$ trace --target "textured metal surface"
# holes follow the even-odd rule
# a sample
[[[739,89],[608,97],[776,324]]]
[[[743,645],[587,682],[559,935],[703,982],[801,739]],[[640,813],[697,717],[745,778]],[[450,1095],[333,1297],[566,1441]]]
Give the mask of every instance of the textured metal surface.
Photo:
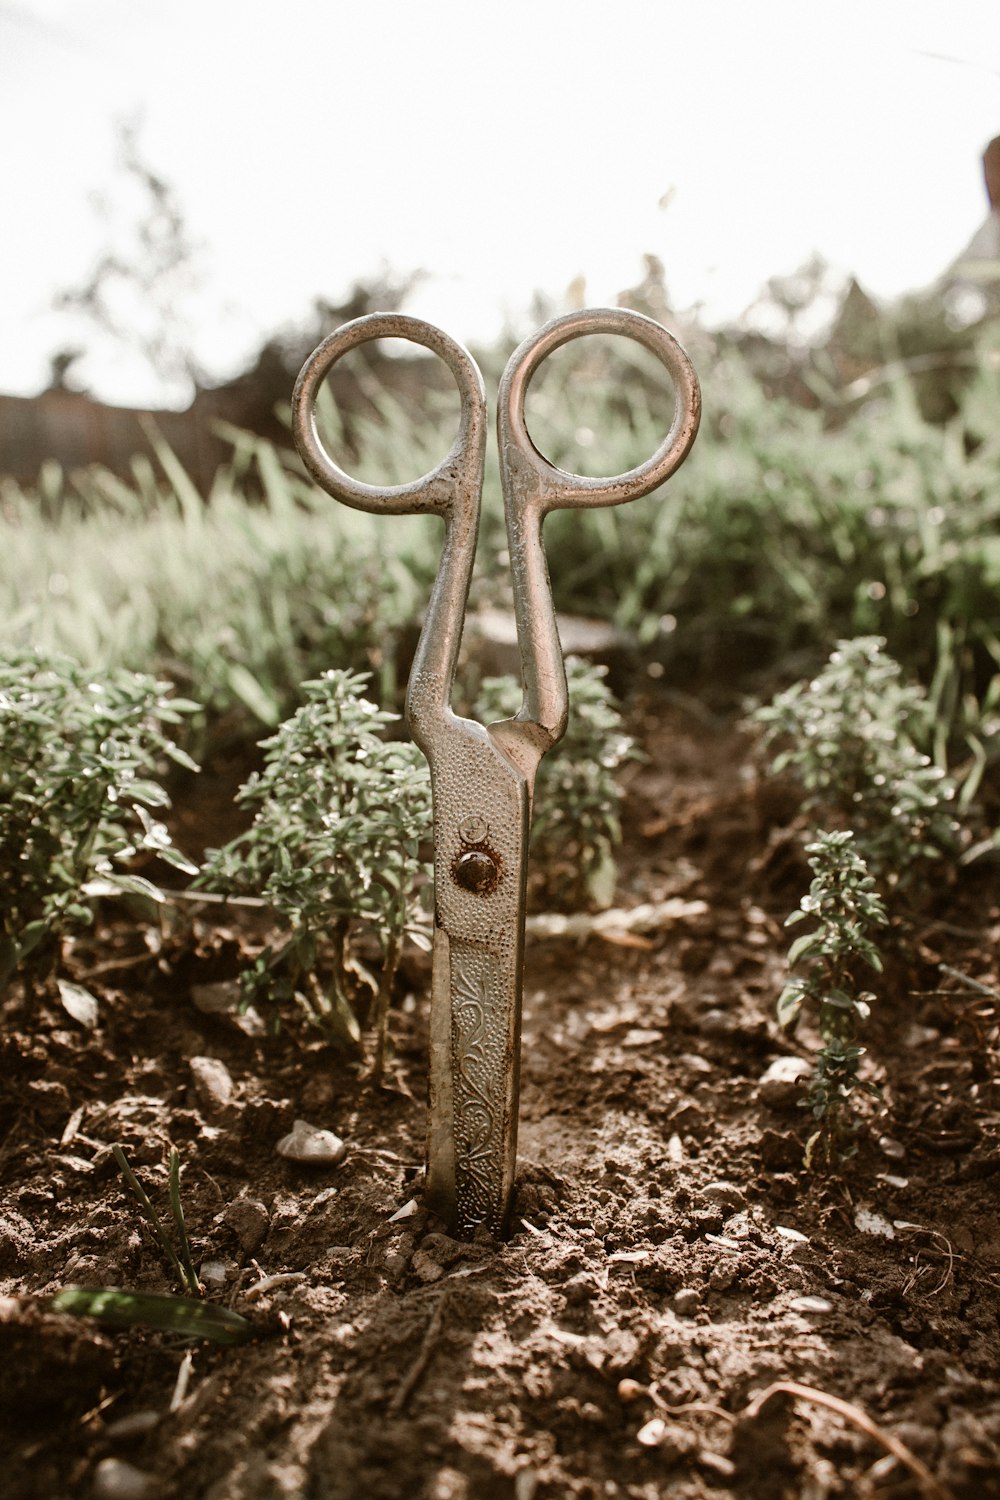
[[[320,487],[356,509],[393,514],[433,511],[445,521],[444,547],[408,686],[406,720],[432,771],[435,846],[435,929],[429,1082],[428,1200],[456,1234],[469,1235],[481,1224],[501,1234],[509,1206],[516,1156],[525,888],[532,789],[540,758],[564,733],[568,709],[566,682],[541,535],[544,514],[561,507],[617,505],[654,490],[680,465],[695,437],[701,408],[697,379],[682,349],[665,329],[641,315],[620,309],[599,309],[555,319],[517,348],[504,372],[499,394],[498,438],[525,696],[517,718],[486,727],[454,715],[450,700],[476,546],[486,436],[486,406],[481,375],[467,351],[431,325],[401,314],[377,314],[350,322],[324,341],[305,364],[293,395],[293,431],[305,463]],[[572,339],[594,333],[622,334],[646,345],[668,369],[675,391],[675,413],[668,436],[648,461],[626,474],[605,480],[568,474],[553,467],[534,447],[524,421],[524,398],[532,376],[549,353]],[[315,403],[319,385],[336,360],[360,343],[383,337],[405,338],[441,356],[457,379],[462,413],[455,443],[438,468],[410,484],[385,489],[355,481],[330,460],[315,431]]]

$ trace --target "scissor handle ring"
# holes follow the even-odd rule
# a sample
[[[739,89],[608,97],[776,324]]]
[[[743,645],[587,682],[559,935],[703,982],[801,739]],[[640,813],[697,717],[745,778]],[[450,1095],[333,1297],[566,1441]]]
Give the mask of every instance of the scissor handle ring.
[[[519,345],[508,361],[499,388],[498,423],[501,451],[512,450],[534,478],[533,499],[542,511],[568,506],[598,507],[615,505],[645,495],[665,481],[685,458],[697,434],[701,412],[700,386],[694,369],[679,342],[657,322],[630,309],[602,308],[574,312],[554,319]],[[674,385],[675,405],[670,431],[652,456],[636,468],[613,477],[593,477],[567,472],[553,465],[536,447],[526,426],[524,403],[530,381],[546,358],[565,343],[591,334],[615,334],[629,337],[647,348],[666,368]]]
[[[466,349],[428,322],[400,313],[375,313],[347,322],[321,342],[302,367],[292,396],[292,432],[300,455],[315,482],[329,494],[358,510],[396,514],[447,510],[453,499],[456,483],[468,476],[470,463],[480,472],[485,444],[485,393],[481,373]],[[316,428],[316,401],[320,385],[335,363],[351,349],[375,339],[397,337],[428,348],[446,364],[456,380],[461,402],[459,430],[449,452],[436,468],[411,482],[395,486],[373,486],[348,475],[329,457]]]

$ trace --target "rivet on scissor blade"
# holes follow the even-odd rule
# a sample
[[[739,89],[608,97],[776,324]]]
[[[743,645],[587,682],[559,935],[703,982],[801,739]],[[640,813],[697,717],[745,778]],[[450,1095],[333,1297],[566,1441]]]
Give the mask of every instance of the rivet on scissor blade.
[[[499,879],[500,871],[498,863],[494,856],[485,850],[473,849],[460,854],[453,866],[453,875],[457,884],[464,889],[478,895],[488,895],[495,889]]]

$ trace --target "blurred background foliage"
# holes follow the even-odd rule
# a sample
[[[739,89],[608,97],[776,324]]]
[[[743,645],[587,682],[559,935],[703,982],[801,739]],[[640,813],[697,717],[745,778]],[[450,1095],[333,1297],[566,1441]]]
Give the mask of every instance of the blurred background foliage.
[[[673,327],[690,352],[704,387],[705,421],[691,458],[663,491],[620,510],[556,513],[546,522],[546,543],[558,609],[612,622],[621,654],[642,677],[718,699],[810,671],[839,639],[875,634],[926,687],[936,711],[940,752],[963,745],[978,758],[994,756],[1000,707],[1000,284],[988,263],[957,263],[935,286],[883,308],[854,281],[841,285],[818,259],[767,284],[746,322],[712,331],[673,312],[663,264],[647,255],[643,278],[618,300]],[[343,306],[317,305],[312,326],[268,340],[250,370],[224,387],[198,391],[187,413],[127,413],[129,430],[70,384],[71,356],[53,359],[53,385],[33,404],[56,423],[30,430],[29,401],[17,400],[21,437],[0,454],[0,643],[69,652],[88,666],[165,673],[205,706],[211,736],[240,735],[275,725],[299,703],[300,684],[333,666],[374,672],[382,702],[397,705],[438,557],[437,523],[427,518],[372,519],[333,503],[309,483],[288,439],[288,400],[300,362],[323,335],[351,316],[404,304],[408,283],[358,284]],[[621,472],[654,450],[669,421],[673,401],[660,366],[627,340],[594,338],[565,347],[541,369],[528,396],[528,421],[537,443],[558,466],[593,473]],[[451,445],[458,400],[445,367],[405,346],[356,349],[332,372],[321,413],[325,441],[344,465],[368,480],[399,483],[431,468]],[[489,454],[474,607],[509,607],[506,544],[495,455]],[[58,420],[84,403],[115,439],[99,462],[58,461]],[[492,395],[519,328],[475,352]],[[586,299],[580,284],[559,303],[537,298],[535,322]],[[170,217],[158,178],[146,172],[152,212]],[[103,315],[100,283],[76,291]]]

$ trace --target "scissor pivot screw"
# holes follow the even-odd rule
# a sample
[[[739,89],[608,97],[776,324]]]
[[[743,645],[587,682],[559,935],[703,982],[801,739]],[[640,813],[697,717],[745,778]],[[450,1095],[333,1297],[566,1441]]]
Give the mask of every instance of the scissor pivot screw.
[[[452,873],[457,884],[465,890],[478,895],[486,895],[492,892],[498,883],[500,872],[497,860],[489,853],[483,850],[475,849],[461,853],[452,866]]]
[[[473,845],[482,843],[489,835],[489,823],[480,815],[469,815],[459,825],[459,834],[464,843]]]

